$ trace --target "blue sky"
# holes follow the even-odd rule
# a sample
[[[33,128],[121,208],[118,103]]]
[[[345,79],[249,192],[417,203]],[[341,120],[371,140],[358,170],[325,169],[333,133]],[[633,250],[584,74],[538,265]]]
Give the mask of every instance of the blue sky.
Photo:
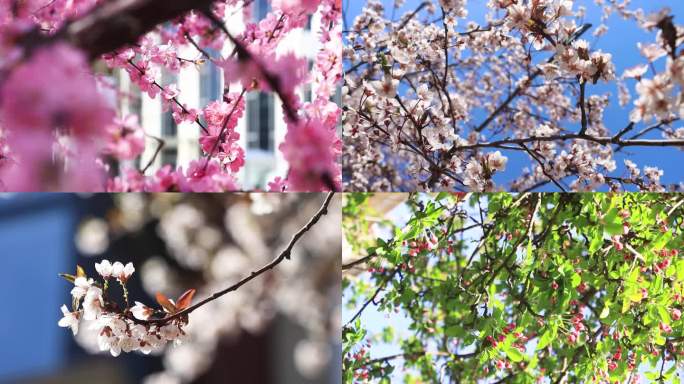
[[[644,62],[638,51],[637,42],[650,43],[654,41],[655,33],[649,33],[636,27],[635,22],[622,20],[619,16],[613,14],[607,23],[610,30],[598,40],[589,34],[592,30],[584,36],[596,48],[612,54],[617,74],[621,75],[625,69]],[[661,181],[667,184],[677,183],[684,180],[684,170],[674,159],[684,159],[684,154],[681,150],[656,148],[634,148],[629,152],[615,157],[619,170],[612,174],[623,176],[623,159],[628,158],[641,166],[657,166],[666,172]],[[671,8],[675,18],[675,23],[684,23],[684,0],[633,0],[630,8],[642,7],[646,12],[656,11],[666,6]],[[496,182],[504,184],[516,175],[520,175],[522,168],[531,165],[527,156],[516,151],[509,151],[505,153],[509,158],[507,171],[495,177]],[[616,103],[606,111],[604,123],[615,133],[627,126],[631,103],[623,109]],[[585,21],[597,26],[600,22],[600,10],[591,0],[576,0],[574,8],[584,5],[587,9]],[[468,5],[469,15],[467,19],[483,23],[487,0],[469,0]],[[346,22],[351,22],[364,6],[365,1],[345,0],[343,4]],[[604,93],[609,90],[614,98],[618,94],[614,86],[590,85],[587,90],[587,95]],[[405,6],[395,12],[397,18],[406,12],[415,9],[423,0],[407,0]],[[388,15],[391,15],[393,0],[384,0]],[[662,139],[659,132],[645,138]],[[627,83],[634,97],[634,83]],[[674,128],[683,127],[684,123],[674,124]],[[556,190],[554,186],[545,190]]]

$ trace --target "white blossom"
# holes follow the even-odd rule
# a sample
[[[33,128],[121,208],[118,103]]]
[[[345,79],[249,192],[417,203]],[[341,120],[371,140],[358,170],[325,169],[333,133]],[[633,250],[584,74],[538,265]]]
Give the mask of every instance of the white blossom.
[[[644,64],[643,65],[639,65],[626,69],[622,76],[625,78],[633,78],[640,79],[648,70],[648,65]]]
[[[77,277],[74,281],[74,288],[72,288],[71,293],[74,299],[79,300],[84,297],[92,285],[94,280],[83,277]]]
[[[154,310],[151,308],[137,301],[136,301],[134,306],[130,309],[134,317],[140,320],[147,320],[152,315]]]
[[[95,268],[98,273],[105,279],[109,279],[112,276],[113,272],[113,268],[112,264],[107,260],[105,259],[100,263],[95,263]]]
[[[64,317],[57,322],[60,327],[70,327],[74,335],[78,334],[80,318],[91,323],[90,329],[96,339],[96,347],[101,351],[108,351],[113,356],[118,356],[123,352],[139,351],[145,354],[149,354],[154,350],[160,348],[170,341],[177,345],[183,342],[188,337],[182,328],[188,320],[178,319],[171,319],[166,322],[162,321],[160,325],[144,322],[151,318],[156,310],[136,300],[132,308],[118,309],[118,303],[113,303],[105,300],[103,289],[92,280],[82,276],[74,279],[74,286],[72,294],[82,308],[80,311],[70,312],[65,304],[61,308]],[[121,281],[123,286],[135,270],[132,263],[124,265],[119,262],[111,263],[106,259],[94,266],[97,271],[104,280],[114,276]],[[83,270],[79,268],[79,274]],[[127,293],[124,286],[124,293]]]
[[[504,171],[507,163],[507,157],[503,156],[500,151],[495,151],[497,152],[487,154],[487,164],[489,169],[493,171]]]
[[[91,286],[88,290],[84,299],[83,304],[83,311],[84,313],[83,318],[86,320],[93,320],[97,319],[102,312],[104,308],[104,304],[102,296],[102,291],[99,287]]]
[[[68,327],[71,329],[74,336],[78,333],[80,318],[80,311],[73,312],[69,311],[66,305],[62,305],[61,310],[63,314],[63,318],[59,320],[58,325],[61,327]]]
[[[166,325],[161,327],[159,331],[160,331],[160,335],[167,340],[171,341],[175,339],[180,335],[180,332],[179,327],[173,324],[168,324]]]
[[[121,263],[117,261],[113,264],[112,271],[112,275],[116,277],[120,282],[125,283],[135,271],[133,264],[129,262],[125,266]]]
[[[506,163],[494,156],[491,164],[484,153],[501,149],[502,156],[521,149],[533,166],[522,169],[506,187],[519,191],[551,184],[552,179],[568,183],[579,191],[598,187],[655,189],[651,180],[642,176],[623,180],[615,172],[617,140],[633,142],[619,147],[638,150],[645,145],[624,134],[618,119],[607,119],[606,112],[615,113],[611,104],[634,105],[622,121],[629,119],[635,134],[649,127],[634,127],[638,123],[660,123],[665,147],[682,148],[665,142],[679,140],[670,124],[677,118],[684,118],[684,55],[671,55],[663,25],[672,25],[677,32],[676,45],[684,45],[684,26],[678,25],[667,8],[649,17],[642,11],[629,9],[628,2],[596,1],[606,13],[602,15],[568,0],[541,0],[537,1],[489,0],[486,23],[470,21],[456,25],[465,1],[432,1],[426,4],[441,5],[446,12],[442,19],[414,17],[409,11],[393,20],[387,19],[382,4],[369,2],[350,26],[349,43],[342,50],[349,70],[345,77],[344,105],[353,106],[345,112],[342,129],[345,138],[343,166],[349,173],[344,186],[349,190],[413,190],[426,188],[425,179],[434,181],[427,189],[450,190],[464,186],[473,191],[496,190],[491,173],[504,171]],[[652,42],[624,42],[637,45],[641,54],[617,79],[614,59],[624,51],[605,52],[600,50],[601,40],[590,40],[592,28],[596,37],[605,34],[611,11],[651,31]],[[605,140],[576,140],[571,133],[581,130],[589,137]],[[553,136],[554,140],[524,141],[525,149],[515,140]],[[458,137],[463,137],[471,148],[458,149]],[[609,83],[610,92],[593,84]],[[455,156],[464,165],[451,168]],[[585,21],[595,24],[590,30],[580,23]],[[393,60],[378,60],[380,47],[384,56]],[[549,125],[550,130],[539,129],[539,125]]]
[[[388,98],[394,98],[397,93],[397,87],[400,81],[391,77],[387,77],[384,79],[371,82],[371,84],[376,93],[380,96]]]

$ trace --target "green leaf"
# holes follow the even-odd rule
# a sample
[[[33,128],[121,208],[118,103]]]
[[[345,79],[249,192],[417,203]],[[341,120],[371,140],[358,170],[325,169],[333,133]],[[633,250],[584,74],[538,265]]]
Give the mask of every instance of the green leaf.
[[[637,289],[634,289],[629,295],[629,299],[634,302],[640,302],[643,298],[643,296],[641,290]]]
[[[677,280],[684,280],[684,259],[681,259],[676,262],[676,276]]]
[[[540,338],[539,342],[537,345],[537,350],[541,350],[548,346],[553,340],[553,334],[550,330],[546,330],[542,335]]]
[[[524,356],[517,348],[513,347],[510,347],[505,349],[506,354],[512,362],[519,362],[523,360]]]
[[[589,254],[593,254],[600,249],[600,248],[604,241],[602,234],[596,233],[593,237],[590,243],[589,250]]]
[[[604,231],[612,236],[619,235],[623,233],[622,219],[618,216],[619,210],[617,207],[613,207],[603,218],[604,227]]]
[[[656,308],[658,314],[662,322],[664,322],[666,324],[670,324],[670,317],[666,309],[661,305],[657,305]]]
[[[668,231],[663,233],[654,240],[651,245],[651,249],[655,250],[659,250],[664,248],[670,241],[672,237],[672,231]]]
[[[575,273],[574,273],[571,278],[571,286],[574,288],[578,287],[581,283],[581,277],[579,274]]]
[[[621,313],[625,313],[629,310],[631,306],[631,302],[629,298],[625,295],[624,297],[623,295],[623,301],[621,311]]]
[[[461,327],[454,325],[456,326],[450,326],[445,329],[445,334],[450,337],[457,337],[462,334],[461,329]]]
[[[391,343],[394,338],[395,333],[394,332],[394,328],[390,326],[388,326],[383,329],[382,335],[382,339],[384,343]]]

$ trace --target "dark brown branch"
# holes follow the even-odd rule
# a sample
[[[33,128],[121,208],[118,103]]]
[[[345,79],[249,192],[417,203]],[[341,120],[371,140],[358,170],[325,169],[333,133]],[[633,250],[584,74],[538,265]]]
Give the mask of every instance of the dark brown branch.
[[[147,136],[155,140],[158,144],[156,149],[151,158],[145,166],[140,170],[141,174],[145,174],[145,173],[154,162],[157,157],[163,148],[165,144],[164,140],[158,137],[146,134],[146,136]]]
[[[399,274],[400,268],[398,267],[393,270],[377,288],[374,292],[372,296],[366,300],[359,310],[354,314],[350,320],[346,322],[343,328],[346,328],[358,318],[368,306],[372,302],[373,302],[378,295],[385,287],[390,281],[394,279],[398,272]]]
[[[581,112],[581,128],[579,133],[580,135],[585,134],[588,127],[588,122],[585,103],[585,98],[586,82],[582,79],[580,79],[580,89],[579,104]]]
[[[421,10],[431,4],[429,3],[431,2],[426,1],[422,3],[412,12],[412,13],[405,17],[401,24],[397,27],[397,31],[398,31],[404,28]]]
[[[542,136],[534,136],[523,138],[517,138],[505,139],[489,142],[483,142],[470,145],[455,146],[456,150],[461,150],[488,147],[496,147],[509,144],[517,144],[517,145],[536,142],[560,141],[573,140],[583,140],[592,142],[603,145],[617,145],[621,147],[635,146],[648,147],[675,147],[684,146],[684,140],[660,140],[638,139],[622,140],[616,137],[610,137],[594,136],[583,134],[560,134],[562,135]]]
[[[528,84],[531,84],[533,80],[540,76],[544,72],[540,69],[537,69],[529,76],[527,80],[520,84],[479,126],[474,129],[477,133],[483,131],[493,120],[497,118],[500,113],[504,111],[507,107],[515,98],[521,94]],[[584,24],[573,37],[571,41],[577,39],[591,27],[591,24]],[[555,54],[549,58],[547,62],[553,62],[555,59]],[[452,154],[456,151],[453,147],[449,152]]]
[[[374,254],[369,255],[342,265],[342,271],[347,270],[352,268],[358,265],[363,264],[378,256],[375,252]],[[474,224],[469,226],[457,229],[453,231],[447,229],[447,232],[450,236],[455,234],[464,232],[471,229],[482,226],[479,224]],[[450,224],[454,223],[452,221]]]
[[[347,270],[352,268],[358,265],[363,264],[377,256],[379,256],[375,253],[371,254],[343,265],[342,266],[342,271]]]
[[[213,59],[210,54],[204,49],[187,33],[185,35],[186,40],[196,49],[208,60],[212,62],[214,61],[214,57]]]
[[[175,19],[193,10],[208,10],[212,3],[212,0],[110,0],[104,2],[87,15],[79,19],[68,22],[62,29],[52,36],[45,35],[37,28],[26,34],[20,39],[20,43],[30,52],[37,47],[62,39],[85,51],[89,58],[94,59],[105,53],[111,52],[124,46],[135,43],[141,36],[150,31],[163,22]]]
[[[543,174],[557,186],[562,192],[567,192],[560,182],[553,177],[546,171],[546,167],[544,162],[531,150],[524,144],[521,143],[520,145],[539,165]]]

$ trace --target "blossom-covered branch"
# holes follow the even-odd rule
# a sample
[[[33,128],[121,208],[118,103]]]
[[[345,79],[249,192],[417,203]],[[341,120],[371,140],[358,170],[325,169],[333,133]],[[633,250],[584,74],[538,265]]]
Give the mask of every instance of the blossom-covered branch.
[[[684,27],[676,24],[669,8],[649,16],[641,9],[632,10],[612,2],[596,2],[598,24],[586,24],[588,9],[578,0],[538,0],[525,2],[494,0],[487,2],[486,26],[467,20],[469,3],[459,0],[424,1],[400,18],[389,19],[382,1],[369,1],[345,35],[344,135],[345,145],[343,160],[346,187],[350,190],[371,191],[423,190],[490,191],[505,188],[516,192],[533,190],[551,185],[560,190],[631,189],[661,191],[683,187],[661,183],[662,170],[653,166],[639,167],[628,154],[619,167],[617,153],[657,146],[675,151],[684,148],[684,129],[674,127],[684,115],[684,102],[680,96],[684,81]],[[592,46],[584,35],[591,31],[595,37],[608,33],[607,19],[616,13],[649,32],[656,32],[653,44],[637,44],[646,63],[625,70],[622,76],[618,75],[613,56]],[[624,123],[607,123],[604,115],[613,104],[625,107],[631,99],[628,83],[632,81],[639,96],[630,112],[625,113]],[[511,152],[525,155],[531,164],[519,170],[506,169]],[[617,97],[607,92],[597,94],[599,82],[615,89]],[[507,179],[507,186],[495,183],[495,176],[502,173]],[[394,5],[401,9],[403,1]]]
[[[89,4],[83,0],[78,10],[85,10],[85,16],[75,19],[69,19],[54,33],[46,36],[38,25],[18,37],[28,52],[37,47],[54,43],[58,40],[67,41],[84,52],[90,59],[95,59],[101,55],[137,42],[140,37],[151,31],[158,25],[166,21],[175,19],[193,10],[199,10],[210,9],[214,0],[136,0],[132,1],[124,0],[110,0],[97,2],[89,2],[102,4],[87,10]],[[53,6],[48,4],[40,9],[40,13],[53,11]],[[20,8],[30,8],[26,5],[19,5]]]
[[[286,131],[284,140],[278,148],[287,164],[287,172],[258,187],[275,191],[324,191],[341,189],[341,172],[338,161],[342,146],[336,128],[342,110],[331,100],[341,79],[341,2],[337,0],[294,1],[272,0],[270,12],[260,20],[252,19],[251,2],[236,1],[82,0],[70,2],[32,0],[13,4],[0,4],[0,102],[0,187],[7,191],[44,190],[90,191],[167,191],[212,192],[239,190],[238,175],[247,160],[238,126],[245,113],[245,95],[250,92],[269,92],[281,99]],[[140,90],[141,96],[159,100],[163,114],[169,112],[180,130],[199,129],[200,157],[178,167],[163,163],[153,174],[147,174],[148,166],[133,168],[132,164],[155,164],[160,150],[151,151],[153,157],[144,159],[147,133],[138,116],[118,116],[119,92],[115,101],[101,93],[102,88],[112,88],[107,75],[94,74],[90,66],[95,61],[104,62],[110,75],[128,77],[132,88]],[[189,102],[177,81],[168,81],[169,76],[211,64],[224,73],[224,92],[205,106]],[[317,43],[311,67],[306,57],[286,47],[288,38],[306,27],[312,17],[318,27],[311,32]],[[223,23],[237,15],[243,16],[243,28],[229,31]],[[300,95],[306,84],[311,84],[311,100],[303,101]],[[195,53],[202,59],[186,58]]]
[[[274,268],[283,261],[289,259],[293,248],[299,239],[307,233],[328,211],[328,207],[335,193],[329,192],[320,208],[300,230],[294,234],[284,250],[272,261],[231,286],[190,306],[195,293],[194,289],[188,290],[175,301],[160,293],[156,293],[156,299],[161,309],[155,309],[137,301],[134,306],[130,306],[127,282],[135,271],[133,264],[111,263],[107,260],[95,264],[95,268],[103,283],[88,277],[84,269],[78,265],[75,275],[63,274],[59,275],[75,285],[71,291],[72,299],[72,308],[62,305],[63,318],[59,320],[58,326],[70,328],[75,336],[78,332],[82,319],[91,322],[90,326],[97,330],[99,350],[109,350],[113,356],[117,356],[122,352],[140,351],[146,354],[161,348],[170,340],[179,345],[187,335],[183,328],[189,323],[189,313],[228,293],[235,291],[252,280]],[[108,289],[111,281],[115,281],[121,286],[123,293],[123,302],[114,300]]]

